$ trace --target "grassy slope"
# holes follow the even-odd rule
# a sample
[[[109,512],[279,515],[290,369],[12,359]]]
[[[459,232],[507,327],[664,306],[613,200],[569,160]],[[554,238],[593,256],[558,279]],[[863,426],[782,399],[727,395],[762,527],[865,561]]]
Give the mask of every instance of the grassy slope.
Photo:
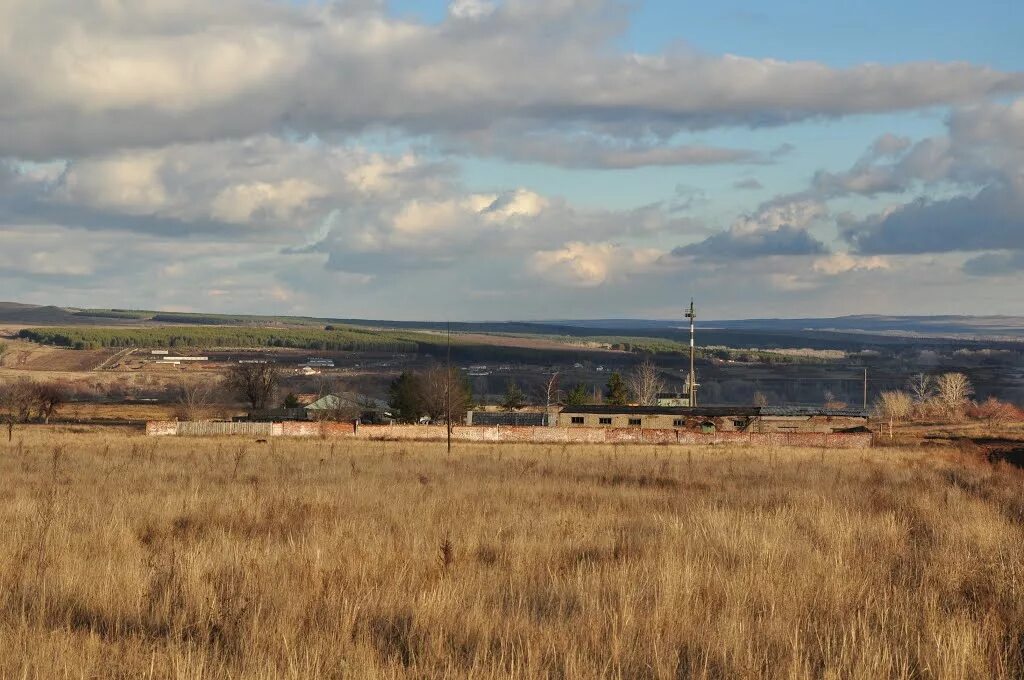
[[[0,504],[0,677],[214,677],[735,678],[885,677],[1010,678],[1024,674],[1019,632],[1024,628],[1024,496],[1018,471],[894,450],[857,453],[796,450],[462,446],[451,459],[429,445],[311,441],[150,440],[98,435],[64,435],[35,430],[0,446],[0,476],[7,481]]]

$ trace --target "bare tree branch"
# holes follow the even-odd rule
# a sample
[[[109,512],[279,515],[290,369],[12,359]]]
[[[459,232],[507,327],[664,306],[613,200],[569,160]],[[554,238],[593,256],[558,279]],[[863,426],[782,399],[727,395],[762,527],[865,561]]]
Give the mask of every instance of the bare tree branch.
[[[634,369],[627,377],[629,388],[638,403],[645,406],[656,405],[657,401],[657,395],[665,390],[665,384],[657,367],[649,360],[645,360]]]

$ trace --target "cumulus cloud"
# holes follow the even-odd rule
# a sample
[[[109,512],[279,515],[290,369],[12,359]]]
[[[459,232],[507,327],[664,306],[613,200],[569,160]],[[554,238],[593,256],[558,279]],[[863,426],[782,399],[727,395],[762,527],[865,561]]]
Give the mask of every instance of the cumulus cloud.
[[[592,309],[666,294],[654,282],[725,287],[736,283],[732,263],[742,259],[746,286],[801,294],[865,272],[898,277],[907,263],[891,254],[965,250],[980,254],[963,266],[972,275],[1017,272],[1022,249],[1020,168],[1024,166],[1024,103],[997,97],[1024,91],[1024,75],[970,64],[925,63],[834,68],[822,64],[699,53],[681,46],[653,54],[629,53],[620,47],[629,17],[625,4],[610,0],[453,0],[437,24],[393,16],[379,0],[315,3],[256,0],[113,2],[109,0],[37,0],[0,3],[0,288],[29,300],[50,289],[65,302],[154,305],[293,311],[331,306],[321,291],[361,290],[356,299],[408,314],[416,303],[409,291],[453,290],[488,317],[493,300],[518,300],[519,311],[550,304],[563,311],[597,290]],[[895,134],[880,136],[850,168],[817,172],[804,192],[775,197],[712,234],[702,220],[713,217],[724,196],[688,176],[665,180],[677,193],[633,208],[620,207],[633,189],[585,202],[566,200],[549,181],[562,175],[515,167],[505,181],[462,177],[453,156],[481,156],[574,170],[782,163],[793,146],[767,151],[703,140],[705,130],[730,126],[760,127],[860,114],[911,110],[952,105],[948,135],[918,140]],[[853,196],[858,210],[868,201],[905,201],[875,215],[839,219],[851,252],[832,253],[819,236],[834,200]],[[736,180],[735,190],[764,189],[756,178]],[[934,197],[906,203],[921,191]]]
[[[808,227],[828,214],[826,206],[821,202],[806,200],[792,201],[770,201],[762,205],[758,211],[740,217],[727,229],[711,235],[702,241],[675,248],[671,253],[678,257],[698,257],[716,260],[746,259],[775,256],[815,255],[826,253],[828,249],[822,242],[809,233]]]
[[[545,279],[563,285],[582,287],[598,287],[610,281],[627,278],[632,274],[650,270],[664,254],[655,249],[632,249],[608,242],[590,243],[575,241],[556,249],[537,251],[532,258],[531,265],[534,272]]]
[[[815,260],[812,267],[815,272],[831,276],[835,276],[856,271],[863,271],[886,270],[890,268],[889,260],[879,256],[862,257],[843,252],[838,252]]]
[[[843,225],[843,237],[861,254],[905,254],[1006,249],[1024,250],[1024,175],[1002,184],[991,185],[972,196],[960,196],[943,200],[920,200],[896,207],[884,213]]]
[[[772,256],[816,255],[827,252],[827,247],[806,230],[784,224],[776,229],[752,231],[738,231],[730,230],[713,235],[698,243],[675,248],[672,254],[682,257],[688,256],[727,260],[732,259],[745,259]]]
[[[0,155],[40,158],[67,157],[116,146],[146,146],[244,136],[285,129],[327,135],[384,127],[419,134],[446,135],[510,124],[546,130],[553,124],[598,132],[627,141],[725,125],[773,125],[811,118],[914,109],[1024,90],[1024,75],[961,63],[868,64],[840,70],[822,64],[678,51],[650,54],[623,53],[614,43],[626,26],[622,5],[594,0],[552,3],[540,0],[510,0],[492,8],[485,2],[454,1],[446,20],[436,25],[391,17],[376,3],[289,4],[257,0],[114,3],[103,0],[39,0],[4,4],[0,14]],[[604,163],[684,162],[696,152],[683,149],[667,152],[648,149],[633,158],[612,153]]]

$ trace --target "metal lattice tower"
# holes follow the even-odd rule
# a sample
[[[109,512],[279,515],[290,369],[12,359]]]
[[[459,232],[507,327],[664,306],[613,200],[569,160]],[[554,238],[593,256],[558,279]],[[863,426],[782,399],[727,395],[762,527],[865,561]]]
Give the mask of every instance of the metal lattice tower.
[[[691,304],[685,316],[690,322],[690,367],[688,379],[689,407],[696,407],[696,385],[695,362],[695,327],[696,313],[693,299],[691,297]]]

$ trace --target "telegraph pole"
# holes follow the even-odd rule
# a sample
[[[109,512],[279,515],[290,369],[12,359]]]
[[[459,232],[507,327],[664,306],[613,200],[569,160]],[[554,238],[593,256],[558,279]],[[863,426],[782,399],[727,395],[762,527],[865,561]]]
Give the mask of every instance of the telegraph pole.
[[[863,371],[863,409],[866,411],[868,407],[868,370],[866,366]]]
[[[693,298],[691,302],[689,309],[684,316],[690,321],[690,367],[688,380],[689,394],[689,407],[696,407],[695,346],[695,322],[696,316]]]
[[[447,451],[451,455],[452,437],[451,388],[451,328],[450,320],[447,324],[447,346],[445,390],[446,408]]]

